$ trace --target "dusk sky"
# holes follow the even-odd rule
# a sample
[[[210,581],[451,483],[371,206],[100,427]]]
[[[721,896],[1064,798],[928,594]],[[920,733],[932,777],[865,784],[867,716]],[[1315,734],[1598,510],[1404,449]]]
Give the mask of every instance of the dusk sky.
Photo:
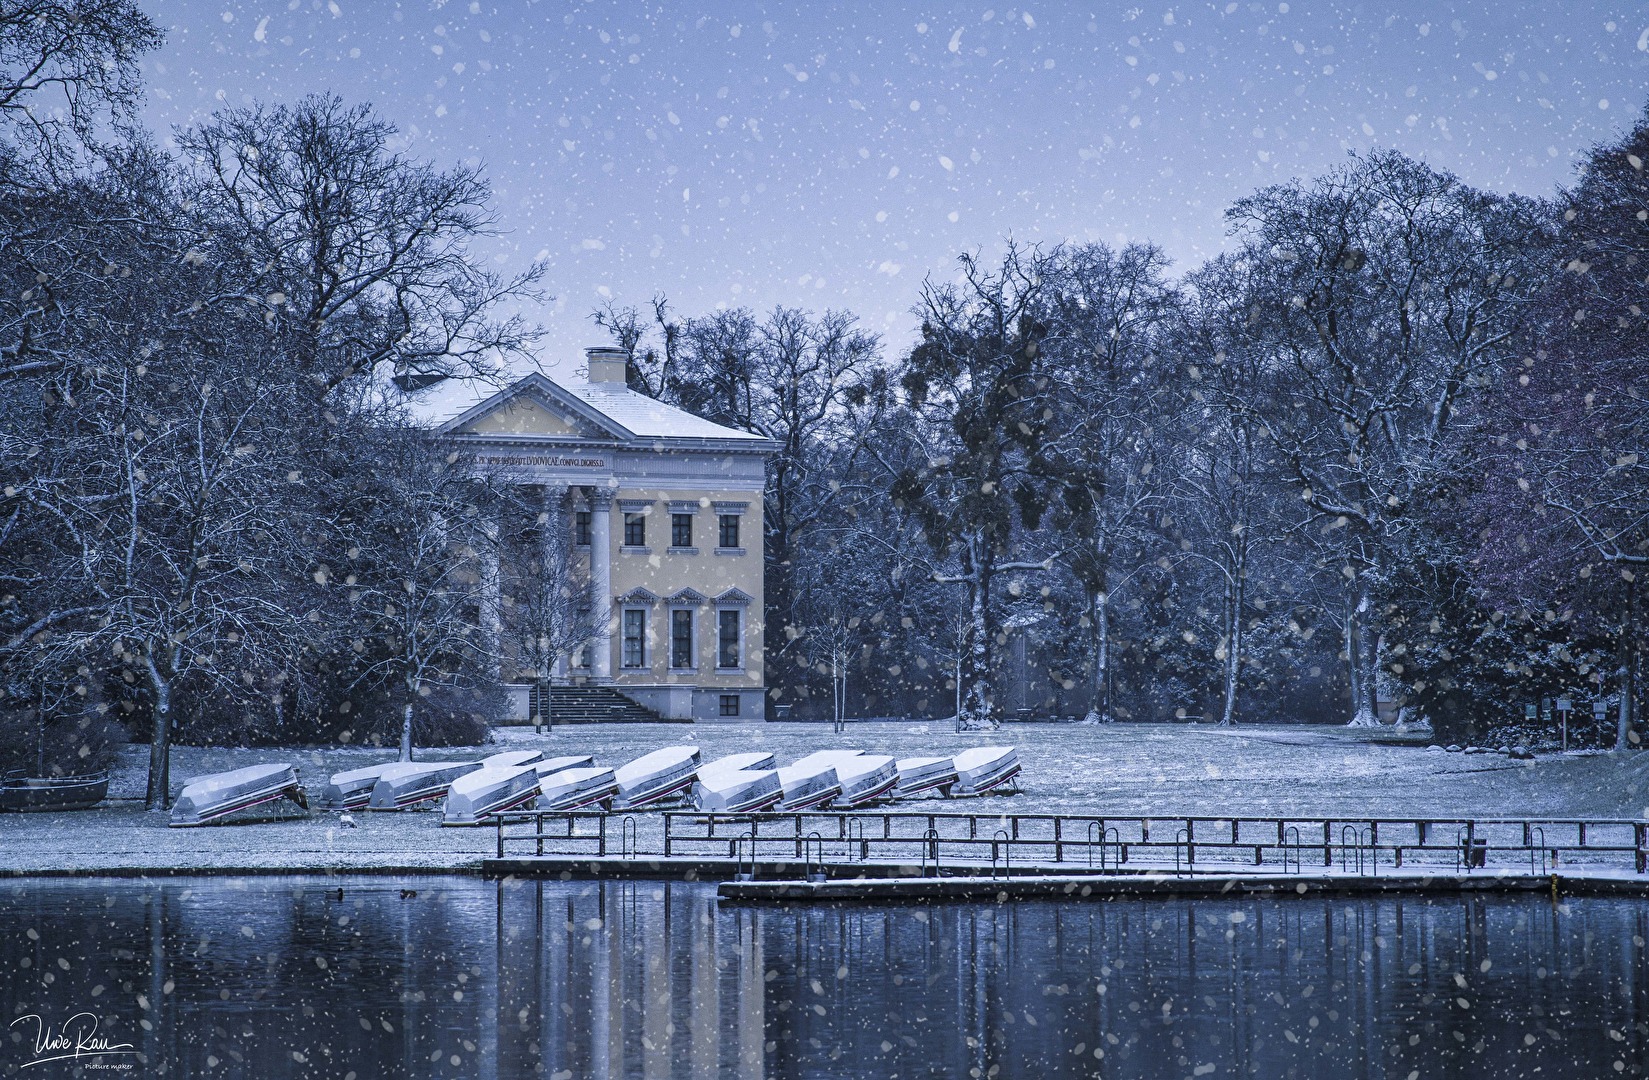
[[[1223,246],[1225,207],[1258,186],[1317,174],[1370,147],[1391,146],[1492,190],[1547,194],[1569,179],[1578,153],[1626,128],[1649,100],[1649,16],[1640,5],[1597,2],[1440,4],[1228,3],[1141,6],[873,4],[396,3],[354,0],[168,0],[147,5],[168,39],[147,61],[149,122],[159,131],[197,122],[217,108],[328,91],[373,105],[404,132],[413,153],[437,163],[480,162],[493,182],[502,237],[483,251],[504,272],[546,258],[554,304],[530,313],[549,329],[540,358],[551,371],[603,337],[587,316],[605,298],[642,307],[659,292],[684,316],[727,305],[849,308],[898,351],[912,340],[912,307],[924,275],[951,275],[959,251],[995,251],[1007,235],[1026,242],[1155,240],[1182,271]]]

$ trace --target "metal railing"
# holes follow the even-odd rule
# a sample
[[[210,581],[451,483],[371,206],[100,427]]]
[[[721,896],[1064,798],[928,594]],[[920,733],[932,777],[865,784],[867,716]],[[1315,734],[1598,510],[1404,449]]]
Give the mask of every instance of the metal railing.
[[[923,870],[986,871],[996,862],[1000,872],[1092,871],[1230,872],[1246,865],[1302,873],[1305,853],[1320,853],[1322,868],[1347,873],[1376,873],[1379,865],[1451,868],[1460,873],[1495,863],[1547,868],[1563,863],[1609,864],[1629,855],[1634,872],[1643,874],[1649,861],[1649,823],[1629,820],[1528,818],[1348,818],[933,813],[888,811],[719,814],[673,811],[620,820],[619,859],[793,861],[831,861],[916,866]],[[608,815],[596,811],[510,813],[497,817],[497,854],[609,857]]]

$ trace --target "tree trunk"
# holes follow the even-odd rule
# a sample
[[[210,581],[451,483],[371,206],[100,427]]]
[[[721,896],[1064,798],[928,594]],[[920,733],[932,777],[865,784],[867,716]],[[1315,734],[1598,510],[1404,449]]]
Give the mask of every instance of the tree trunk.
[[[1112,720],[1110,708],[1109,649],[1109,596],[1102,580],[1100,588],[1090,594],[1089,608],[1091,615],[1090,631],[1093,641],[1092,645],[1094,661],[1092,672],[1093,684],[1090,710],[1085,718],[1088,722],[1107,723]]]
[[[163,676],[151,657],[148,663],[151,689],[155,698],[153,710],[148,781],[145,804],[148,810],[171,808],[169,777],[169,763],[172,689],[171,680]]]
[[[401,734],[399,760],[403,762],[409,762],[413,761],[412,744],[412,737],[414,710],[413,702],[409,700],[405,705],[403,711],[403,721]]]
[[[1632,748],[1635,722],[1635,708],[1639,679],[1639,653],[1636,630],[1635,571],[1626,583],[1625,612],[1620,636],[1623,650],[1619,672],[1620,700],[1618,708],[1616,750],[1622,751]]]
[[[1365,621],[1369,601],[1360,581],[1349,594],[1346,635],[1352,696],[1350,727],[1377,726],[1373,651],[1369,645],[1371,635]]]
[[[1227,578],[1225,601],[1225,640],[1226,654],[1223,667],[1224,691],[1220,726],[1234,726],[1238,684],[1240,679],[1240,659],[1243,633],[1242,616],[1245,597],[1244,559],[1239,551],[1232,574]]]
[[[970,538],[972,566],[968,586],[970,640],[964,665],[965,684],[961,714],[962,726],[969,728],[994,728],[991,661],[993,644],[990,639],[989,598],[991,572],[987,553],[979,550],[985,546],[979,537]]]

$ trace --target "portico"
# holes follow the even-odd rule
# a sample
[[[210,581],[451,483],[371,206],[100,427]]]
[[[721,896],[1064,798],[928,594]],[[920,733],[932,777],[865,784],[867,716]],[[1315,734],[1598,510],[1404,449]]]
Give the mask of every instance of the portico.
[[[623,352],[594,347],[586,351],[588,378],[583,383],[529,375],[440,425],[438,434],[474,456],[476,465],[533,494],[545,523],[553,522],[569,543],[566,563],[515,558],[517,565],[482,569],[483,604],[482,628],[492,641],[504,679],[519,678],[525,660],[509,646],[511,621],[524,618],[526,594],[536,595],[529,565],[560,567],[575,598],[565,617],[580,620],[579,647],[566,649],[553,674],[556,685],[608,686],[667,718],[682,720],[764,716],[762,503],[766,457],[777,448],[771,441],[711,422],[627,389]],[[509,544],[500,543],[504,561],[512,562]]]

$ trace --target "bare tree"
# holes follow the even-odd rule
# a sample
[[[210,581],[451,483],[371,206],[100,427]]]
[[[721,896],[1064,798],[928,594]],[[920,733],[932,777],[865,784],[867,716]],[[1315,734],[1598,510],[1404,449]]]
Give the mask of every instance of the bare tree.
[[[380,678],[393,681],[402,696],[400,760],[412,760],[417,702],[437,689],[474,686],[494,662],[482,632],[483,606],[489,602],[478,566],[497,557],[498,530],[493,525],[501,499],[486,479],[468,470],[458,455],[445,453],[419,429],[383,429],[377,434],[381,444],[374,464],[384,489],[372,505],[361,508],[354,532],[349,587],[357,652],[366,653],[370,642],[377,659],[361,668],[357,684]]]
[[[1352,695],[1351,724],[1376,723],[1376,680],[1390,563],[1405,548],[1417,519],[1414,511],[1443,474],[1462,415],[1490,374],[1515,353],[1517,316],[1539,279],[1540,216],[1526,199],[1490,197],[1394,152],[1380,152],[1314,182],[1268,188],[1238,202],[1229,215],[1252,292],[1243,301],[1248,339],[1276,374],[1278,407],[1251,410],[1281,453],[1303,502],[1344,579],[1343,612]]]
[[[591,642],[595,632],[588,582],[575,568],[568,525],[571,513],[565,488],[546,498],[540,506],[526,508],[535,521],[533,553],[525,569],[524,580],[517,585],[512,619],[507,622],[523,672],[534,679],[539,692],[533,707],[535,731],[553,720],[553,677],[557,667]]]
[[[387,371],[412,390],[450,375],[485,375],[537,338],[537,330],[518,316],[495,317],[501,301],[542,299],[535,289],[544,269],[537,263],[516,278],[501,278],[480,266],[469,246],[495,230],[489,187],[477,169],[465,166],[443,172],[390,149],[395,129],[365,106],[347,106],[335,96],[310,96],[291,106],[230,109],[199,129],[179,132],[179,144],[193,166],[191,196],[211,225],[197,254],[239,268],[234,285],[200,299],[201,304],[252,304],[264,311],[317,398],[329,397],[343,384]]]
[[[1083,621],[1090,635],[1091,721],[1111,721],[1111,648],[1116,590],[1128,573],[1118,569],[1143,546],[1153,515],[1163,504],[1163,478],[1157,466],[1163,376],[1156,354],[1164,325],[1179,301],[1166,280],[1166,258],[1155,247],[1133,244],[1115,252],[1101,243],[1057,249],[1050,260],[1047,285],[1052,327],[1047,346],[1057,366],[1062,392],[1055,396],[1058,436],[1048,444],[1061,481],[1058,516],[1067,533],[1065,563],[1080,582],[1086,599]]]

